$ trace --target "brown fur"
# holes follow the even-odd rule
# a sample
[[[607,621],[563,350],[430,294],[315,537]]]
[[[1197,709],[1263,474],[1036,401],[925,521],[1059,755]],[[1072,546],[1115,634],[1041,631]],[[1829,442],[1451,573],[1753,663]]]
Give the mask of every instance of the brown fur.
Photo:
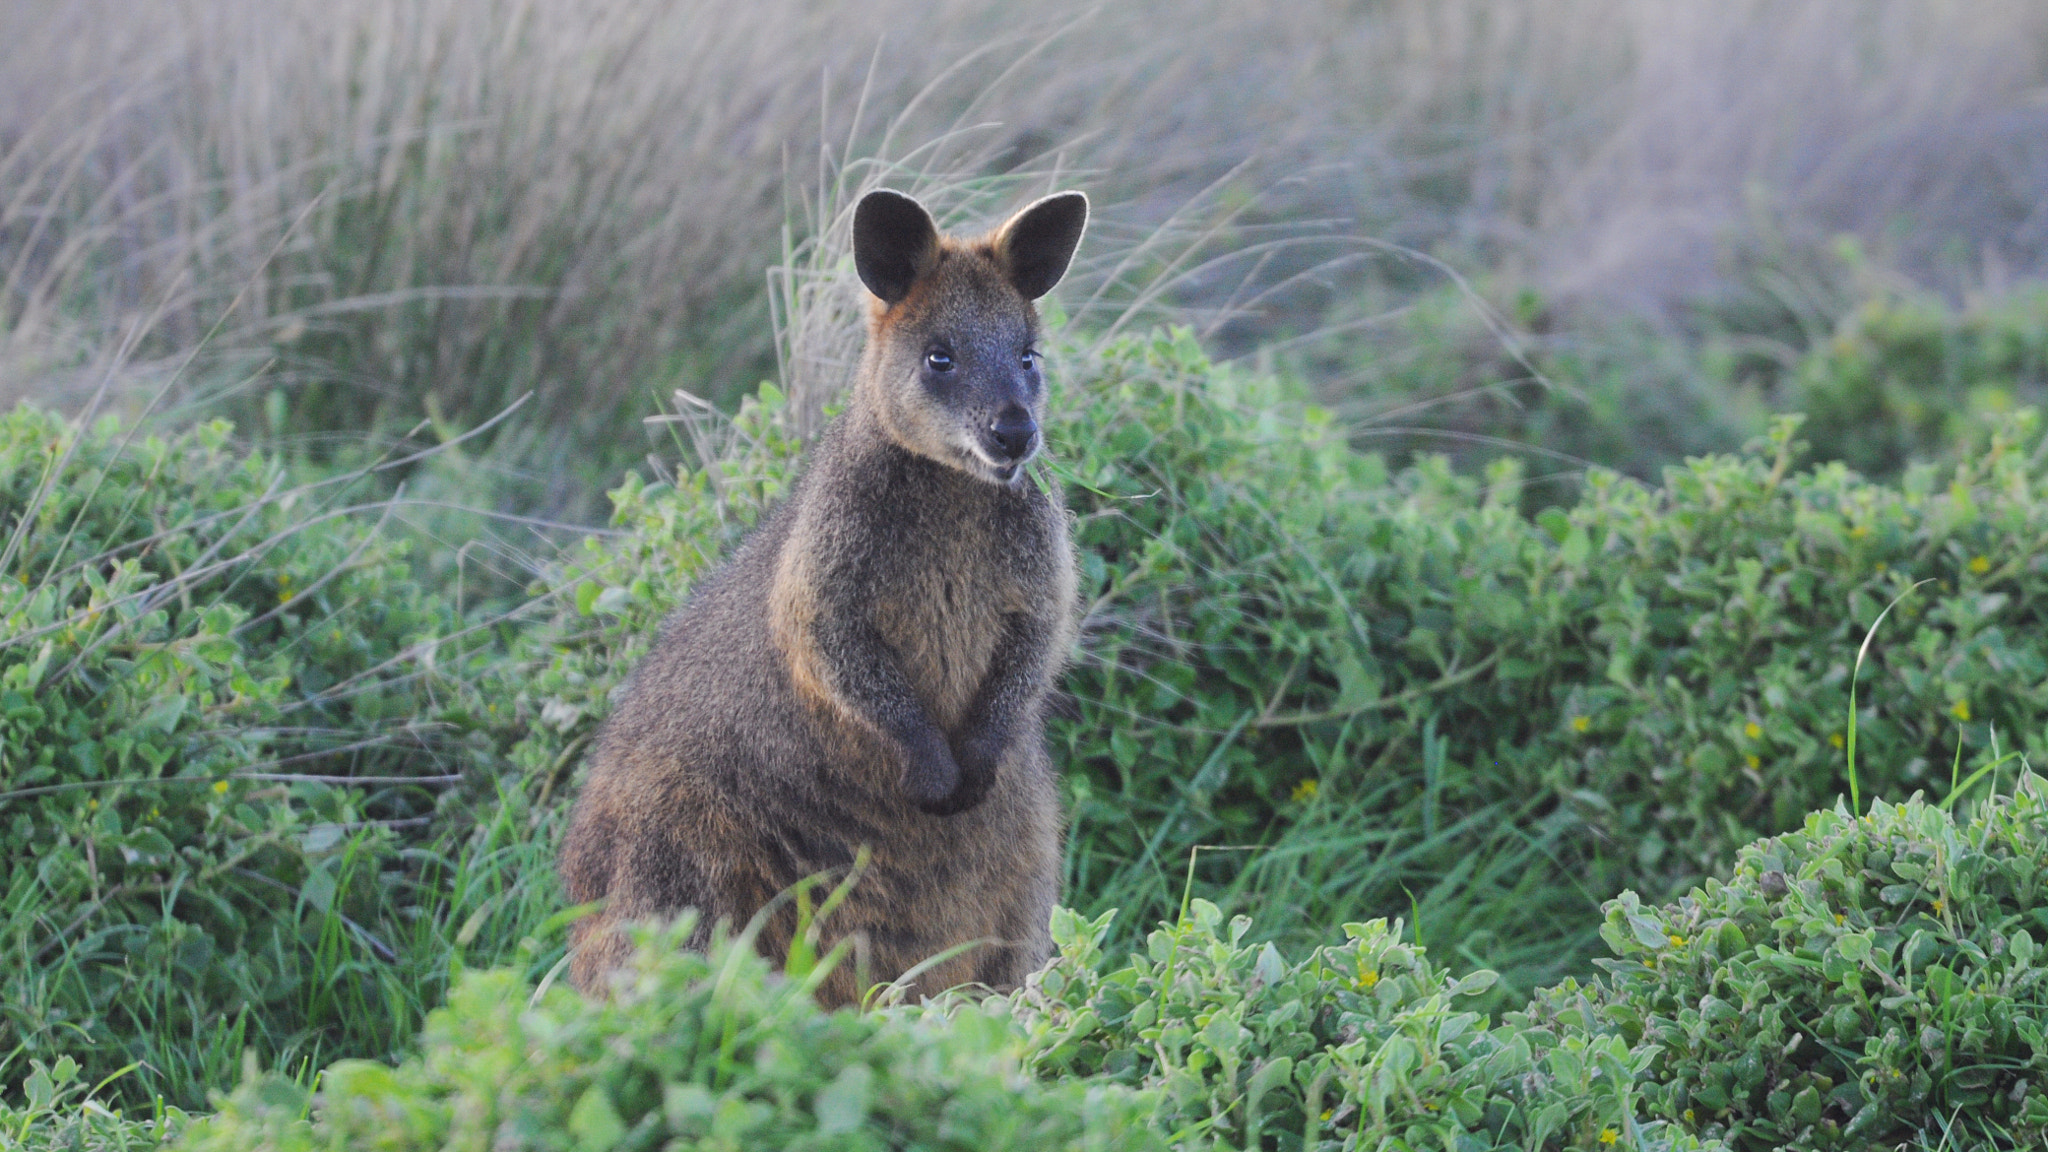
[[[573,928],[572,981],[597,993],[630,947],[618,926],[695,907],[711,922],[744,923],[790,885],[819,872],[846,869],[865,848],[870,865],[825,927],[827,939],[853,937],[868,977],[886,982],[955,945],[984,942],[922,974],[913,990],[924,994],[967,982],[1012,986],[1050,954],[1047,919],[1056,895],[1064,823],[1042,731],[1042,703],[1074,640],[1076,588],[1068,521],[1057,488],[1032,480],[1014,448],[1042,416],[1045,387],[1028,355],[1039,326],[1031,300],[1060,278],[1086,215],[1078,193],[1039,201],[989,237],[967,243],[939,238],[920,206],[890,192],[864,200],[856,221],[856,265],[878,297],[860,376],[847,411],[825,432],[795,490],[673,616],[598,738],[559,865],[571,901],[605,903]],[[767,921],[757,944],[770,959],[785,955],[795,924],[788,906]],[[842,965],[820,990],[829,1005],[860,996],[854,965]]]

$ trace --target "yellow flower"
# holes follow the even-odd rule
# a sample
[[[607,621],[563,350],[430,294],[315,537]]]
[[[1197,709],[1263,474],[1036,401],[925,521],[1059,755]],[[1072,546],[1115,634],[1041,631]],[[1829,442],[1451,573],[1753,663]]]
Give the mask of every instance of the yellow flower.
[[[1323,1121],[1329,1121],[1333,1114],[1333,1109],[1324,1109],[1320,1115],[1320,1119]]]
[[[1756,722],[1752,721],[1745,724],[1744,733],[1746,737],[1752,740],[1758,739],[1762,734],[1762,729]]]
[[[1686,937],[1676,934],[1672,934],[1668,936],[1670,944],[1675,947],[1682,947],[1688,942]]]
[[[95,798],[88,798],[88,811],[95,810],[100,806],[99,801]]]
[[[1291,798],[1294,802],[1306,802],[1315,799],[1319,791],[1319,780],[1312,778],[1302,780],[1292,789]]]
[[[1692,1124],[1696,1122],[1695,1114],[1693,1109],[1688,1108],[1683,1111],[1683,1118],[1687,1124]]]
[[[1753,770],[1760,767],[1760,758],[1754,754],[1748,754],[1745,759],[1748,767]]]
[[[1835,925],[1839,926],[1843,925],[1845,921],[1844,915],[1840,913],[1836,913],[1834,916]]]
[[[1831,733],[1827,740],[1833,748],[1840,749],[1844,747],[1844,737],[1842,733]]]
[[[1598,1139],[1600,1143],[1610,1145],[1614,1144],[1618,1141],[1619,1135],[1616,1129],[1609,1127],[1603,1127],[1599,1135]]]
[[[1881,574],[1888,570],[1888,565],[1883,562],[1879,562],[1874,567],[1874,571]]]
[[[1570,726],[1574,732],[1583,733],[1589,730],[1590,724],[1590,717],[1583,715],[1575,715],[1570,720]]]
[[[1357,986],[1361,989],[1370,989],[1378,983],[1380,978],[1377,972],[1369,970],[1361,973],[1357,981]]]
[[[1865,538],[1870,534],[1870,530],[1868,526],[1859,524],[1851,528],[1848,534],[1850,538],[1860,540]]]
[[[1973,574],[1982,575],[1988,572],[1991,566],[1990,562],[1985,555],[1977,555],[1968,562],[1968,570]]]
[[[1942,899],[1937,899],[1932,902],[1932,910],[1937,914],[1943,913],[1945,907],[1945,903]]]
[[[1956,700],[1951,707],[1951,713],[1960,721],[1968,721],[1971,717],[1971,710],[1966,700]]]
[[[213,789],[216,794],[225,795],[229,790],[229,784],[227,780],[221,780],[214,783]]]

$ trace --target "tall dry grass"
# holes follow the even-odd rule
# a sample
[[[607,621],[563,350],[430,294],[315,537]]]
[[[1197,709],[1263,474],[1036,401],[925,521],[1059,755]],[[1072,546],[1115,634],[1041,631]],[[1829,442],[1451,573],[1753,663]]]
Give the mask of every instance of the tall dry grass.
[[[1840,234],[1858,237],[1883,264],[1939,289],[2002,288],[2012,277],[2048,274],[2048,6],[2029,0],[1808,0],[1795,4],[1738,0],[1720,4],[1628,3],[1624,27],[1635,63],[1611,94],[1619,109],[1547,191],[1535,217],[1548,280],[1566,294],[1623,303],[1646,298],[1662,308],[1727,291],[1746,264],[1781,262],[1786,252],[1812,251]]]
[[[2029,0],[1743,0],[1410,0],[1270,6],[1206,0],[1093,7],[1064,0],[1020,10],[985,0],[901,0],[829,7],[776,0],[745,6],[641,0],[226,0],[136,5],[120,0],[11,0],[0,12],[0,396],[76,400],[126,333],[144,334],[127,372],[146,375],[205,340],[178,398],[232,389],[249,430],[278,438],[434,421],[470,428],[530,390],[532,418],[506,423],[506,460],[606,458],[627,418],[676,386],[722,398],[776,369],[775,320],[788,338],[779,369],[801,391],[830,390],[859,301],[825,300],[849,192],[880,182],[926,191],[957,221],[987,220],[1051,181],[1086,185],[1102,208],[1081,276],[1062,295],[1101,318],[1150,314],[1131,303],[1188,305],[1247,340],[1316,324],[1330,290],[1354,286],[1370,253],[1345,237],[1381,236],[1573,301],[1667,316],[1755,277],[1749,263],[1851,231],[1907,273],[1946,284],[2048,270],[2048,10]]]

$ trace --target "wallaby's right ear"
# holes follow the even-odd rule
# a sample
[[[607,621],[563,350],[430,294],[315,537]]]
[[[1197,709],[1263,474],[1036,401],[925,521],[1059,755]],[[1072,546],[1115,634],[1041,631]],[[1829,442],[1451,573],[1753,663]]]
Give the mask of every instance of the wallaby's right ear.
[[[931,215],[915,200],[898,192],[884,189],[869,192],[857,205],[854,223],[854,251],[857,274],[872,293],[886,304],[895,304],[908,294],[913,283],[936,265],[939,248],[939,234]]]

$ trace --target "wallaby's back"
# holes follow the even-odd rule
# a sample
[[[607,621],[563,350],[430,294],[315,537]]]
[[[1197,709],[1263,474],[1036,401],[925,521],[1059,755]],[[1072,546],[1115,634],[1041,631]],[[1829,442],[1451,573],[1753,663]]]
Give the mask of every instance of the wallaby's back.
[[[560,862],[571,901],[606,903],[575,927],[572,979],[594,992],[627,952],[618,924],[694,908],[742,924],[798,879],[849,866],[864,847],[870,862],[846,903],[825,924],[828,937],[852,936],[859,964],[836,971],[820,993],[830,1003],[852,1000],[864,978],[885,982],[949,948],[981,942],[919,977],[922,992],[970,981],[1010,986],[1048,956],[1047,917],[1056,897],[1063,820],[1042,733],[1042,703],[1074,639],[1075,581],[1067,519],[1057,490],[1033,481],[1025,466],[1038,449],[1045,394],[1036,352],[1035,300],[1062,276],[1085,221],[1087,203],[1077,192],[1045,198],[980,242],[942,241],[924,210],[908,197],[878,191],[856,211],[855,264],[879,302],[852,403],[822,437],[794,491],[670,619],[598,738]],[[787,908],[769,919],[759,945],[773,959],[785,951],[795,920]]]

